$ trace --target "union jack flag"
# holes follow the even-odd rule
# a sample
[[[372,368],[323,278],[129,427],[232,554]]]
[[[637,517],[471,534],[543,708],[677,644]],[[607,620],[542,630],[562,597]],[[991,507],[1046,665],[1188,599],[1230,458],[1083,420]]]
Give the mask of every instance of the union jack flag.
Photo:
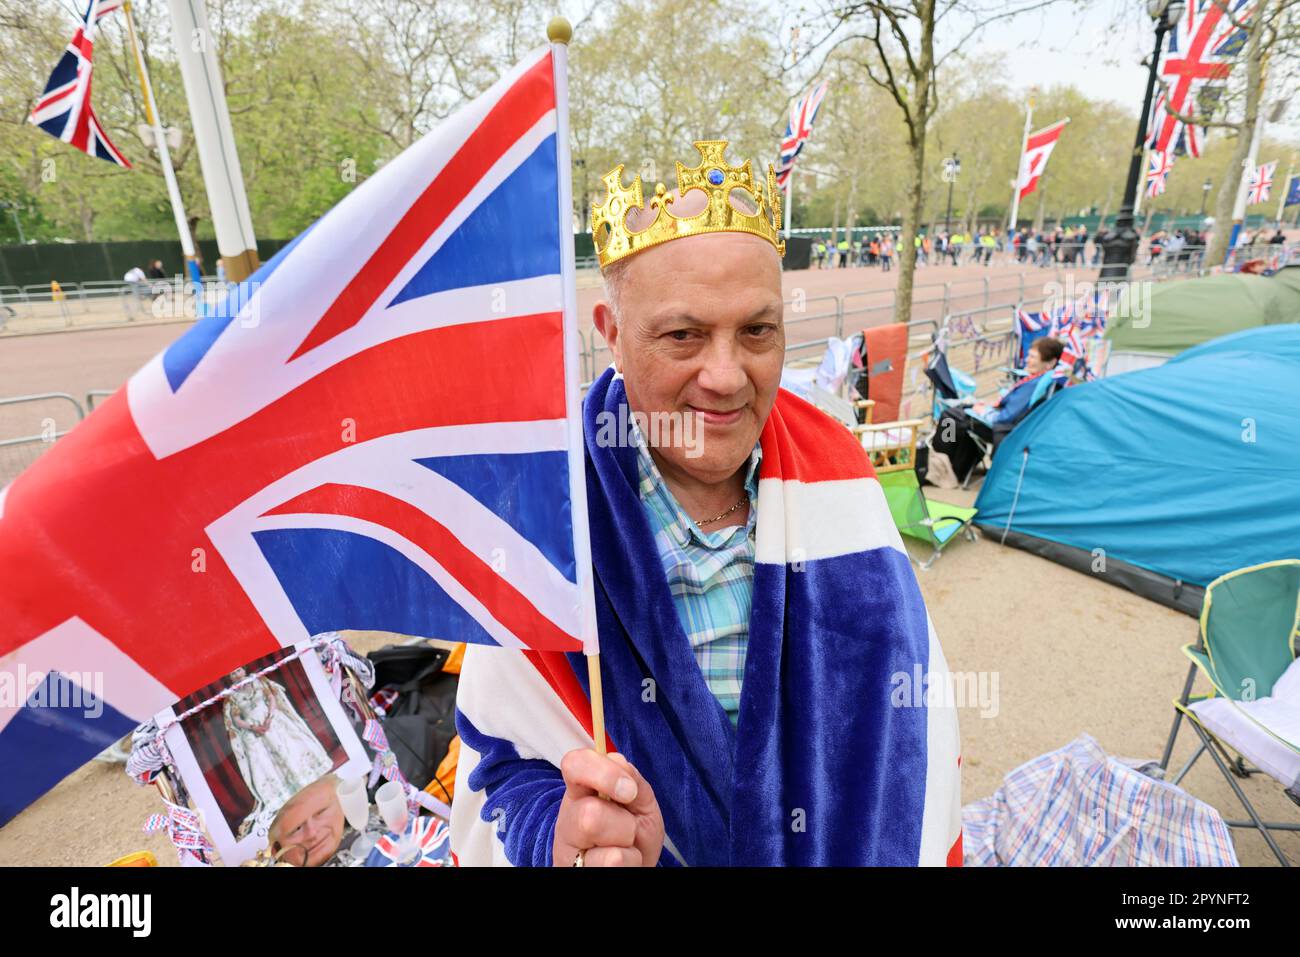
[[[29,117],[29,121],[53,136],[90,155],[130,169],[132,165],[110,140],[94,113],[91,102],[92,56],[98,21],[123,5],[124,0],[90,0],[81,23],[55,68],[41,96]]]
[[[1253,205],[1269,201],[1277,160],[1259,166],[1252,171],[1248,195],[1248,205]]]
[[[1037,313],[1018,310],[1013,328],[1015,339],[1014,367],[1024,369],[1029,350],[1038,339],[1050,336],[1059,340],[1063,346],[1063,355],[1058,364],[1058,370],[1073,370],[1080,358],[1087,359],[1090,341],[1104,337],[1109,297],[1107,290],[1096,290],[1091,294],[1057,304]],[[1085,378],[1094,378],[1090,367],[1085,374]]]
[[[797,157],[810,136],[813,122],[828,88],[828,82],[824,82],[793,103],[787,129],[781,143],[780,155],[776,171],[777,186],[784,189],[793,169]]]
[[[1146,196],[1152,198],[1164,193],[1167,188],[1167,178],[1172,169],[1174,161],[1172,153],[1153,151],[1149,158],[1150,165],[1147,174],[1147,183]]]
[[[1161,68],[1164,85],[1155,103],[1148,134],[1148,147],[1168,155],[1181,143],[1184,150],[1195,158],[1200,156],[1206,129],[1178,118],[1177,114],[1188,117],[1195,117],[1202,105],[1199,101],[1216,99],[1229,72],[1232,60],[1241,48],[1246,33],[1233,21],[1244,22],[1247,0],[1193,0],[1187,6],[1186,13],[1169,35],[1167,53]],[[1225,12],[1224,5],[1231,7],[1231,15]]]
[[[0,494],[0,678],[20,668],[37,682],[86,685],[86,675],[102,675],[102,714],[46,706],[27,692],[0,703],[0,824],[140,721],[243,663],[320,632],[362,628],[537,650],[581,651],[594,634],[578,389],[577,338],[563,48],[540,48],[485,93],[369,178],[140,371]]]

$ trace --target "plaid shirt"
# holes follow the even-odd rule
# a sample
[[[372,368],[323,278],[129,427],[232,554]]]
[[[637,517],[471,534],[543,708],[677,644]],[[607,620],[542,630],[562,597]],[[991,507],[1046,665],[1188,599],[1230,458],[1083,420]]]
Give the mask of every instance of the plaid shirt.
[[[651,525],[677,613],[709,689],[735,725],[737,720],[747,648],[754,571],[757,482],[761,452],[757,444],[751,456],[744,486],[751,502],[747,524],[705,532],[683,511],[664,481],[638,433],[638,468],[640,497]]]

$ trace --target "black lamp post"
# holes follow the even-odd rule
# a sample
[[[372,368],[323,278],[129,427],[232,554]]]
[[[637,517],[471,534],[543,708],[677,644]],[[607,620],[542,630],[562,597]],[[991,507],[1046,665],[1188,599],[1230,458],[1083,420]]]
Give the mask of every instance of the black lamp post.
[[[1203,196],[1200,215],[1203,220],[1205,214],[1207,201],[1209,193],[1213,187],[1212,179],[1207,178],[1203,185]]]
[[[954,149],[953,157],[944,159],[944,176],[948,181],[949,185],[947,207],[945,219],[945,232],[950,232],[950,224],[952,205],[953,188],[957,176],[960,172],[961,164]]]
[[[1155,46],[1150,62],[1148,80],[1121,208],[1114,229],[1104,244],[1104,259],[1099,278],[1103,280],[1123,280],[1128,278],[1130,268],[1136,259],[1139,236],[1134,224],[1134,211],[1150,112],[1159,66],[1161,51],[1166,33],[1178,23],[1184,12],[1186,0],[1147,0],[1147,11],[1155,22]]]

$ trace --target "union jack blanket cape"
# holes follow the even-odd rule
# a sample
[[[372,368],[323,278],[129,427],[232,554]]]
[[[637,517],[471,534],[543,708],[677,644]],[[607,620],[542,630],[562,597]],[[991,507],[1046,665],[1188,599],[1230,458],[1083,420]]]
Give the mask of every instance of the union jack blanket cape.
[[[601,411],[616,415],[626,400],[622,379],[610,369],[594,384],[584,404],[588,503],[608,741],[640,770],[656,793],[668,837],[660,865],[955,865],[961,863],[958,725],[950,695],[919,694],[909,684],[927,673],[931,687],[947,684],[947,668],[911,566],[867,457],[847,430],[804,401],[782,390],[762,433],[753,604],[738,726],[733,726],[703,679],[678,617],[638,493],[635,447],[601,447],[594,440]],[[458,692],[458,728],[462,741],[452,825],[454,851],[462,865],[550,865],[556,815],[565,789],[558,767],[565,752],[593,745],[585,663],[580,654],[469,647]]]

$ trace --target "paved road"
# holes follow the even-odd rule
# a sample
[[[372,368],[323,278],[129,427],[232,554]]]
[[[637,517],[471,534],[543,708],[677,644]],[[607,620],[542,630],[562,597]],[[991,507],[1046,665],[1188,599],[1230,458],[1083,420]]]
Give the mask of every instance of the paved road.
[[[82,329],[47,334],[0,337],[0,397],[47,392],[68,392],[84,404],[87,390],[116,389],[140,366],[189,328],[189,322]],[[793,303],[787,311],[788,345],[820,339],[836,333],[833,296],[845,296],[845,332],[892,320],[891,302],[898,272],[883,273],[872,267],[786,272],[783,289],[788,299],[803,298],[803,310]],[[1027,298],[1041,298],[1046,283],[1061,279],[1053,270],[1022,269],[1002,264],[991,266],[931,266],[918,269],[915,318],[940,319],[944,308],[945,282],[949,310],[981,307],[986,301],[1003,306],[1000,315],[1023,294]],[[67,428],[76,417],[71,404],[50,402],[7,409],[0,405],[0,438],[38,434],[53,420],[58,431]],[[590,322],[591,307],[601,294],[595,273],[580,278],[578,300],[584,335],[602,345]],[[592,360],[598,370],[610,360],[603,349]]]

